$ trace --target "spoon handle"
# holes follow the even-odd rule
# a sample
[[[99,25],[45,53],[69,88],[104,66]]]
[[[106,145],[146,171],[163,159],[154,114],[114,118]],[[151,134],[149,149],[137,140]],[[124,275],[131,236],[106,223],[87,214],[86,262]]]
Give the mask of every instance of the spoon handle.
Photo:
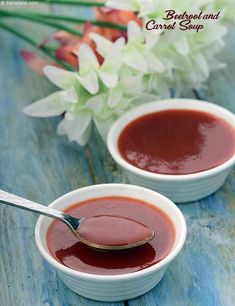
[[[13,194],[0,190],[0,202],[1,202],[5,204],[34,212],[45,215],[46,216],[59,219],[63,219],[63,213],[46,206],[37,203],[24,198],[22,198]]]
[[[68,226],[69,226],[74,233],[79,225],[80,220],[66,214],[62,212],[43,205],[37,203],[24,198],[22,198],[13,194],[0,190],[0,202],[12,206],[37,213],[53,218],[55,218],[63,222]]]

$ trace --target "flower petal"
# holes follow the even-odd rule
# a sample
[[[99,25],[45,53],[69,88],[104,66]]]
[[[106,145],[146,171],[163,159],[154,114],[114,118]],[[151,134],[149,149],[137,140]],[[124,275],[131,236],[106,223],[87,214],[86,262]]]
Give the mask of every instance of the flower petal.
[[[79,73],[80,75],[84,75],[88,73],[92,68],[96,68],[96,70],[99,66],[98,60],[97,59],[94,53],[90,47],[87,44],[83,43],[80,47],[78,51],[79,69]]]
[[[92,111],[93,113],[97,115],[102,111],[103,107],[103,100],[101,95],[97,95],[87,100],[86,107]]]
[[[173,44],[176,50],[182,55],[187,55],[189,51],[189,47],[187,39],[185,35],[180,35],[174,42],[173,40]]]
[[[79,81],[84,88],[90,93],[92,94],[96,94],[99,90],[99,86],[98,79],[96,72],[94,70],[92,71],[83,76],[77,76]]]
[[[143,1],[139,1],[139,5],[140,5],[138,12],[139,11],[138,17],[145,17],[149,15],[157,10],[161,12],[161,8],[159,7],[160,1],[145,0]],[[168,7],[169,9],[170,5],[166,5],[166,7]],[[167,0],[164,0],[164,5],[166,1]]]
[[[49,66],[49,65],[44,67],[43,71],[45,75],[51,82],[57,86],[62,89],[67,89],[71,87],[71,83],[74,81],[76,81],[76,74],[75,72],[71,72],[54,66]]]
[[[116,9],[121,10],[134,11],[136,10],[136,6],[134,4],[132,0],[132,2],[127,0],[108,0],[107,2],[106,0],[105,6],[107,7]]]
[[[130,21],[128,24],[128,43],[143,43],[144,41],[144,39],[142,31],[139,25],[134,21]]]
[[[71,102],[71,103],[75,103],[78,102],[78,97],[77,92],[73,86],[72,85],[69,89],[64,91],[64,96],[65,100]]]
[[[195,63],[197,67],[200,67],[200,69],[202,72],[204,77],[207,78],[208,78],[209,74],[209,68],[207,62],[205,58],[202,54],[197,54],[194,59]]]
[[[200,32],[200,35],[196,35],[195,38],[195,40],[197,44],[201,44],[203,46],[207,46],[212,44],[212,43],[216,42],[220,39],[225,35],[227,34],[228,30],[226,27],[220,24],[216,24],[216,27],[213,23],[213,25],[209,27],[207,24],[207,29]]]
[[[113,43],[109,40],[98,34],[94,33],[90,33],[89,36],[95,43],[96,45],[96,49],[99,54],[103,57],[105,58],[110,52],[111,48],[112,50]]]
[[[137,49],[138,48],[132,47],[131,50],[127,50],[124,54],[123,62],[127,65],[143,73],[146,73],[147,71],[147,65],[143,56]]]
[[[111,64],[114,67],[116,72],[120,67],[122,63],[122,48],[124,47],[125,43],[125,41],[123,37],[122,37],[118,39],[112,44],[112,46],[109,50],[109,51],[105,57],[105,59],[101,67],[101,69],[106,69],[106,67],[110,68]]]
[[[85,112],[82,112],[77,115],[76,116],[74,120],[67,120],[65,119],[60,122],[57,128],[57,133],[60,135],[67,135],[70,141],[75,141],[79,143],[80,145],[84,145],[87,143],[89,136],[90,132],[91,120],[91,116],[89,112],[83,111]]]
[[[65,115],[64,116],[65,119],[68,120],[74,120],[75,118],[74,114],[71,112],[70,111],[66,111]]]
[[[123,92],[128,95],[133,96],[133,97],[142,93],[143,91],[143,77],[140,73],[139,75],[133,76],[131,76],[127,78],[123,81]]]
[[[120,39],[116,40],[106,57],[103,63],[98,72],[99,76],[103,82],[107,87],[112,88],[116,86],[118,81],[118,72],[122,64],[122,49],[125,43],[125,42],[124,38],[118,38]]]
[[[164,65],[162,63],[152,52],[148,52],[145,57],[145,59],[147,63],[149,70],[149,71],[158,72],[162,72],[166,69],[164,69]]]
[[[100,78],[105,85],[109,88],[113,88],[117,85],[118,79],[118,74],[116,73],[108,73],[100,71],[98,73]]]
[[[60,44],[61,45],[67,45],[72,44],[76,39],[77,41],[77,36],[73,34],[69,33],[66,31],[58,31],[56,32],[52,35],[53,40],[54,39],[57,40]]]
[[[145,43],[146,48],[149,49],[153,48],[156,43],[158,43],[159,40],[161,36],[162,31],[164,31],[165,30],[151,31],[150,31],[145,28],[142,30],[144,31]],[[156,19],[156,23],[159,23],[161,22],[161,20],[159,17],[159,22]]]
[[[28,106],[23,109],[23,112],[27,115],[35,117],[46,117],[57,116],[63,113],[66,109],[67,104],[64,99],[64,94],[63,90],[58,92],[52,93],[52,94],[45,98],[39,100]]]
[[[108,106],[111,108],[113,108],[117,106],[120,101],[122,97],[122,92],[119,88],[115,88],[115,89],[110,90],[110,94],[108,100]]]

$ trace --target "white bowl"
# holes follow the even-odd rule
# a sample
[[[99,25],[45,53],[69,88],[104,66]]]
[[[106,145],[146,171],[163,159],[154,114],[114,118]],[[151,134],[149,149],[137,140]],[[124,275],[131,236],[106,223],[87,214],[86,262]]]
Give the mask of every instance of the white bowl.
[[[177,175],[173,175],[159,174],[146,171],[136,167],[127,162],[120,154],[117,143],[120,134],[127,125],[134,120],[144,115],[164,110],[173,109],[182,109],[203,111],[217,116],[223,119],[235,128],[235,118],[234,114],[224,108],[212,103],[190,99],[169,99],[145,104],[135,108],[120,117],[112,126],[108,134],[107,143],[109,151],[113,158],[124,170],[129,181],[133,184],[149,188],[166,196],[175,202],[185,202],[194,201],[205,197],[211,194],[221,187],[225,181],[235,162],[235,154],[223,164],[208,170],[191,174]]]
[[[158,263],[141,271],[120,275],[94,275],[73,270],[61,264],[51,255],[46,242],[46,234],[52,221],[49,217],[40,216],[37,222],[35,230],[35,235],[36,243],[43,257],[54,267],[61,277],[64,283],[71,289],[82,296],[92,299],[102,301],[119,301],[133,298],[143,294],[152,289],[162,278],[168,265],[176,256],[180,251],[184,243],[186,235],[186,223],[183,215],[176,205],[165,197],[151,190],[136,186],[124,184],[102,184],[100,185],[95,185],[79,189],[71,192],[55,200],[50,206],[59,210],[63,210],[67,208],[72,204],[96,197],[115,196],[126,196],[142,200],[150,203],[162,209],[170,218],[174,224],[175,232],[175,241],[169,254],[162,260]]]

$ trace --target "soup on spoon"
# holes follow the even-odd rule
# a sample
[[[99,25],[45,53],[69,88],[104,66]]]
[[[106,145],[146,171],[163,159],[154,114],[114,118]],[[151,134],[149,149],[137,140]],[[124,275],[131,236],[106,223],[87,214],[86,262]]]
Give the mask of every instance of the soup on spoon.
[[[80,241],[92,247],[99,249],[115,250],[126,249],[136,247],[144,244],[152,240],[154,236],[154,232],[150,228],[143,224],[132,219],[120,216],[106,215],[101,215],[99,216],[92,216],[84,219],[80,224],[76,232],[78,237]]]

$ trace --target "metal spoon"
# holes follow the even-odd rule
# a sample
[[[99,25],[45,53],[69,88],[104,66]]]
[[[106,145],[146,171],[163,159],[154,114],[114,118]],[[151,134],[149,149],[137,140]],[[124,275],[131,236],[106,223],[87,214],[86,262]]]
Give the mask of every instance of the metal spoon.
[[[79,226],[82,222],[84,227],[85,222],[94,217],[90,217],[79,219],[71,216],[62,212],[46,206],[37,203],[29,200],[4,191],[0,190],[0,202],[12,206],[44,215],[48,217],[54,218],[59,220],[66,224],[75,236],[83,243],[93,248],[107,250],[116,250],[133,248],[147,243],[153,239],[154,235],[153,231],[147,227],[149,230],[149,235],[143,239],[133,243],[118,245],[105,245],[94,243],[90,241],[79,235],[78,230],[79,230]],[[131,220],[127,218],[122,219],[128,219],[128,221],[133,221],[133,225],[138,222]],[[116,216],[112,216],[112,218],[121,218]],[[105,217],[103,216],[97,216],[94,218]]]

